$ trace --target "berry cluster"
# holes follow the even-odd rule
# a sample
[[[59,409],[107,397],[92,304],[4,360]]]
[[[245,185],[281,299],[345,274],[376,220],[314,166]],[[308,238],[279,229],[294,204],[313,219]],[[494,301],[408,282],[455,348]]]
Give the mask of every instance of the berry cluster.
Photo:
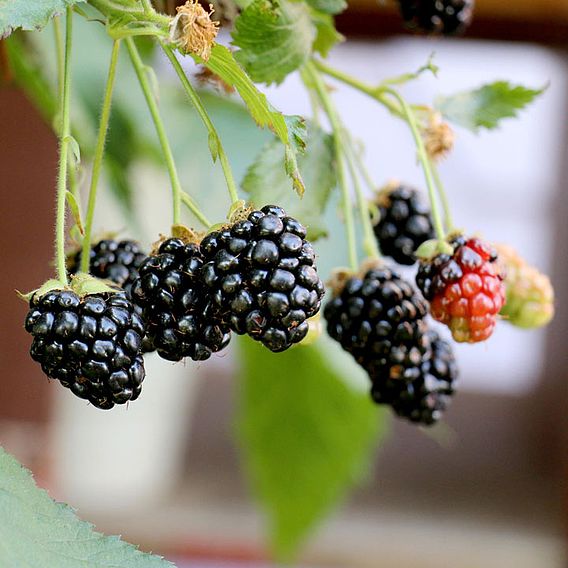
[[[405,185],[399,185],[387,188],[379,193],[377,197],[377,203],[380,215],[374,226],[374,230],[381,252],[386,256],[393,258],[397,263],[405,265],[413,265],[416,260],[414,253],[422,243],[435,237],[429,208],[425,203],[420,193],[414,189]]]
[[[432,424],[439,418],[447,402],[447,396],[453,392],[451,386],[457,374],[450,347],[429,330],[424,318],[427,313],[427,304],[418,292],[398,274],[389,268],[378,265],[367,269],[362,276],[351,276],[344,280],[324,309],[328,334],[342,345],[368,373],[372,382],[372,396],[376,402],[390,405],[398,415],[423,424]]]
[[[247,217],[221,230],[210,233],[202,240],[201,247],[205,260],[202,272],[202,279],[223,318],[236,334],[247,334],[274,352],[284,351],[305,337],[309,328],[307,320],[318,312],[325,288],[316,271],[314,250],[307,240],[305,227],[279,207],[268,205],[258,211],[251,211]]]
[[[86,399],[99,408],[108,410],[116,404],[123,404],[138,398],[145,373],[141,350],[142,339],[145,325],[124,293],[97,294],[81,297],[69,290],[55,290],[40,297],[32,296],[29,310],[25,322],[25,328],[33,337],[30,353],[33,359],[39,363],[47,376],[58,380],[80,398]]]
[[[409,30],[431,34],[453,35],[462,33],[470,24],[473,16],[474,0],[399,0],[400,10],[406,26]]]
[[[449,326],[455,341],[473,343],[486,340],[493,333],[499,312],[505,303],[505,290],[499,268],[496,263],[497,255],[494,249],[479,239],[459,236],[452,240],[453,254],[439,254],[430,261],[422,261],[417,272],[416,281],[425,298],[430,301],[430,310],[433,318]]]
[[[148,257],[139,268],[139,275],[132,286],[132,296],[142,308],[149,338],[155,346],[159,355],[167,360],[178,361],[186,357],[199,361],[208,359],[212,354],[224,348],[230,342],[230,333],[217,314],[204,286],[200,283],[200,271],[203,265],[203,258],[198,244],[185,242],[178,238],[169,238],[161,244],[156,254]]]

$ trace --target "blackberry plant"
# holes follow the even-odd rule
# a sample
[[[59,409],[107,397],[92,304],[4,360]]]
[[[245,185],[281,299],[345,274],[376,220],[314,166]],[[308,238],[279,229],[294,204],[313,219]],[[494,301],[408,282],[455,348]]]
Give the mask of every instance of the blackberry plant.
[[[433,104],[407,102],[398,87],[437,69],[431,59],[417,71],[369,84],[325,62],[329,51],[344,38],[336,31],[333,17],[347,6],[342,0],[231,3],[224,0],[211,7],[195,0],[174,3],[145,0],[43,0],[37,3],[17,0],[0,3],[1,66],[27,93],[54,127],[59,140],[55,235],[55,277],[24,297],[29,305],[24,325],[31,338],[30,354],[48,376],[101,410],[132,402],[141,396],[145,352],[154,349],[167,361],[204,361],[225,350],[233,333],[254,339],[226,359],[240,358],[242,446],[253,480],[273,517],[271,543],[277,559],[289,562],[303,536],[350,484],[370,455],[378,421],[372,401],[391,407],[396,416],[424,426],[439,422],[454,392],[458,368],[450,345],[431,326],[429,315],[449,326],[456,341],[475,342],[488,339],[501,316],[517,326],[533,327],[547,323],[553,315],[553,292],[548,280],[511,255],[503,254],[509,275],[504,277],[491,249],[479,238],[464,238],[454,228],[450,202],[435,162],[451,153],[456,138],[449,122],[474,130],[492,129],[536,98],[542,91],[498,81],[468,92],[437,98]],[[368,160],[388,165],[388,156],[364,155],[334,103],[332,82],[371,99],[410,129],[428,197],[405,185],[381,193],[374,204],[368,201],[376,186],[364,163]],[[134,190],[130,167],[148,156],[165,165],[171,191],[171,223],[148,256],[136,241],[92,240],[99,183],[103,172],[129,209],[123,224],[135,235]],[[222,170],[229,197],[222,215],[210,220],[209,204],[221,205],[223,198],[208,186],[196,197],[209,165],[190,156],[200,175],[180,176],[167,126],[191,112],[182,96],[160,96],[173,86],[152,70],[159,50],[208,135],[204,146]],[[254,123],[273,134],[238,185],[209,103],[220,95],[204,95],[194,86],[195,80],[216,85],[226,95],[237,94]],[[413,30],[440,35],[463,33],[472,17],[473,0],[399,0],[404,22]],[[95,85],[92,60],[82,61],[73,43],[86,41],[74,26],[101,26],[98,41],[112,46],[101,104],[92,104],[97,89],[72,89],[72,82]],[[313,108],[312,119],[285,115],[270,105],[260,85],[278,84],[297,71]],[[318,314],[321,304],[328,332],[370,378],[370,396],[364,396],[345,381],[319,336]],[[345,259],[339,247],[320,262],[317,239],[336,234],[344,227]],[[382,259],[381,254],[410,267],[418,258],[418,289]],[[317,264],[336,273],[326,302]],[[21,31],[41,28],[49,22],[53,33],[40,44]],[[81,250],[66,261],[65,246],[68,235],[81,244]],[[190,128],[175,140],[192,139],[179,155],[194,151],[198,144]],[[231,35],[231,50],[217,36],[221,26]],[[187,76],[188,59],[199,66],[198,76]],[[134,102],[133,90],[139,88],[145,108]],[[281,488],[283,469],[293,482]],[[81,72],[89,74],[89,83],[74,76]],[[333,198],[340,209],[333,223]],[[102,43],[90,51],[105,54]],[[82,168],[81,159],[92,163],[91,169]],[[52,566],[52,557],[37,561]],[[130,64],[129,76],[120,70]]]

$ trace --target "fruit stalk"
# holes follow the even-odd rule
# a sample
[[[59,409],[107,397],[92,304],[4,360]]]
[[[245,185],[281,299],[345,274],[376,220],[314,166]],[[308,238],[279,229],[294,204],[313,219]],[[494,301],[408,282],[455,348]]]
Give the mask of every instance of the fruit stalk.
[[[66,9],[66,30],[64,64],[63,81],[63,87],[61,91],[61,104],[60,108],[61,116],[59,170],[58,172],[57,191],[55,257],[58,279],[67,286],[68,280],[66,268],[65,245],[65,225],[66,203],[68,160],[70,135],[70,101],[72,30],[72,23],[73,13],[71,8]]]
[[[91,238],[96,202],[98,184],[100,177],[106,139],[109,124],[118,57],[120,50],[120,40],[115,40],[112,49],[107,80],[103,102],[94,157],[89,191],[85,230],[82,247],[81,272],[87,273],[89,269]]]
[[[397,100],[401,107],[414,139],[417,150],[418,157],[421,163],[427,185],[429,198],[430,200],[434,227],[438,240],[441,242],[445,241],[445,233],[436,198],[435,186],[430,163],[413,111],[408,104],[398,92],[386,87],[383,91]]]
[[[448,199],[441,179],[439,175],[438,169],[435,163],[430,160],[430,165],[432,173],[444,213],[446,231],[450,233],[455,229]]]
[[[160,42],[161,47],[170,61],[179,78],[188,97],[196,109],[207,129],[209,133],[210,143],[211,150],[211,140],[214,145],[214,153],[212,149],[213,160],[216,161],[216,155],[218,155],[223,170],[232,205],[239,201],[238,191],[229,161],[217,131],[202,102],[193,86],[189,80],[172,49],[162,42]]]
[[[319,74],[317,69],[313,66],[311,62],[305,63],[305,68],[311,79],[322,106],[328,117],[331,124],[336,160],[336,164],[338,183],[342,193],[342,207],[344,215],[344,221],[348,246],[349,263],[352,270],[356,270],[358,265],[354,221],[351,200],[345,174],[345,165],[343,157],[343,150],[341,138],[341,125],[332,103],[327,92],[326,87]]]

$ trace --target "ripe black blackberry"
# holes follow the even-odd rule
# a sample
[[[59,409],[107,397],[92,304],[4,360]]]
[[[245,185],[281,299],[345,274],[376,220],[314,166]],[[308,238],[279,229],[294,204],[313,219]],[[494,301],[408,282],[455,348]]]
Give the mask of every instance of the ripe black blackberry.
[[[125,291],[128,299],[132,301],[141,315],[141,309],[132,298],[131,293],[132,285],[138,275],[138,269],[147,256],[138,242],[131,240],[102,239],[91,247],[89,271],[95,277],[112,281]],[[67,258],[67,267],[70,274],[74,274],[80,271],[82,251],[79,250]],[[142,351],[146,353],[156,350],[149,337],[145,336],[143,340]]]
[[[305,337],[309,328],[307,320],[318,312],[325,289],[315,268],[315,254],[311,245],[306,239],[306,228],[278,206],[268,205],[226,228],[209,234],[203,239],[201,246],[206,262],[202,271],[202,280],[209,289],[214,301],[233,331],[239,334],[247,334],[274,352],[284,351]]]
[[[379,369],[369,375],[372,381],[371,396],[375,402],[390,405],[398,416],[423,425],[431,425],[438,421],[446,408],[454,391],[454,383],[458,376],[458,372],[455,358],[449,343],[440,338],[437,332],[430,329],[426,334],[426,338],[428,347],[420,365],[401,372],[392,369]]]
[[[33,337],[30,353],[33,359],[39,363],[47,377],[57,379],[79,397],[88,400],[98,408],[105,409],[134,400],[140,395],[142,382],[145,376],[144,365],[140,349],[145,325],[123,292],[95,294],[81,297],[69,290],[55,290],[38,297],[34,295],[30,301],[30,308],[25,321],[25,328]]]
[[[405,377],[414,375],[419,369],[428,346],[424,318],[427,312],[427,304],[420,294],[409,283],[388,267],[378,265],[369,269],[361,276],[356,275],[347,278],[324,308],[328,334],[340,343],[371,376],[382,373],[387,369],[389,373]]]
[[[203,258],[198,244],[185,242],[178,238],[169,238],[161,244],[156,254],[148,257],[139,268],[139,275],[132,287],[132,297],[143,308],[143,316],[147,326],[147,334],[162,358],[173,361],[178,361],[186,357],[199,361],[208,359],[212,354],[226,347],[230,340],[230,331],[218,316],[216,308],[208,297],[208,292],[198,277],[203,264]]]
[[[392,258],[398,263],[404,265],[413,265],[416,260],[414,253],[421,244],[435,236],[429,208],[418,191],[405,185],[400,185],[380,192],[376,201],[379,207],[380,217],[374,226],[374,230],[380,249],[383,254]]]
[[[142,249],[138,242],[131,240],[102,239],[91,247],[89,263],[89,272],[97,278],[108,279],[117,284],[129,295],[132,284],[138,275],[138,270],[147,255]],[[68,258],[68,269],[71,274],[79,272],[81,263],[82,251],[79,250]]]
[[[406,26],[409,30],[431,34],[452,35],[462,33],[470,24],[473,16],[474,0],[399,0],[400,10]]]

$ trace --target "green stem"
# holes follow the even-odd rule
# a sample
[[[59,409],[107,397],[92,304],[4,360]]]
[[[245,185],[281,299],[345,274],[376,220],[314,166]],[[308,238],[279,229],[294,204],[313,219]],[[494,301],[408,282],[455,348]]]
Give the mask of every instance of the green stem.
[[[385,96],[386,89],[382,86],[373,87],[343,72],[329,66],[318,60],[313,59],[313,63],[316,68],[325,74],[336,79],[341,82],[348,85],[378,101],[382,104],[394,115],[400,118],[405,117],[400,107],[396,105]]]
[[[145,13],[148,14],[152,14],[154,11],[152,4],[151,4],[150,0],[141,0],[142,5]]]
[[[63,97],[64,77],[65,58],[60,18],[56,16],[53,20],[54,37],[55,43],[58,90],[60,101]]]
[[[358,267],[356,241],[354,222],[354,218],[350,196],[345,174],[345,168],[342,143],[341,138],[341,125],[333,105],[327,92],[326,87],[317,70],[309,61],[304,67],[310,76],[323,108],[328,116],[331,126],[335,152],[337,173],[339,186],[342,194],[342,205],[348,248],[349,261],[351,269],[355,271]]]
[[[354,152],[352,147],[348,144],[347,162],[355,192],[359,210],[359,214],[362,225],[364,238],[363,245],[365,253],[368,257],[377,259],[381,257],[376,238],[375,237],[367,201],[362,190],[356,170]]]
[[[349,132],[345,130],[344,133],[349,142],[349,150],[351,155],[354,160],[355,165],[362,177],[369,190],[376,192],[377,186],[373,180],[367,167],[360,153],[356,150],[355,143]]]
[[[172,188],[173,204],[173,224],[180,224],[181,214],[181,196],[182,190],[173,155],[158,108],[156,101],[146,74],[145,67],[134,42],[132,38],[125,39],[130,57],[146,100],[162,149],[170,178]]]
[[[57,188],[55,259],[58,278],[64,285],[68,285],[65,251],[65,222],[68,163],[70,132],[70,97],[71,75],[72,31],[72,21],[73,15],[71,7],[66,9],[66,31],[64,61],[63,86],[61,93],[61,102],[60,110],[61,114],[60,149]]]
[[[200,210],[191,197],[183,190],[181,197],[183,203],[202,224],[207,228],[211,227],[212,223],[208,219]]]
[[[176,56],[171,48],[160,42],[160,45],[170,61],[180,80],[185,90],[188,97],[196,109],[207,129],[209,134],[210,150],[213,143],[215,148],[211,150],[214,161],[217,153],[223,170],[232,205],[239,201],[237,188],[229,161],[217,131],[202,102],[193,86],[189,80]]]
[[[440,177],[438,169],[435,163],[430,159],[430,165],[432,173],[438,193],[444,212],[445,226],[448,233],[453,232],[455,228],[446,192],[444,186]]]
[[[105,92],[99,125],[97,141],[93,160],[93,164],[85,225],[85,233],[82,244],[81,267],[81,271],[86,273],[89,272],[89,266],[91,239],[97,193],[104,153],[104,150],[110,117],[113,92],[115,82],[117,65],[120,48],[120,40],[115,40],[113,44]]]
[[[445,241],[445,232],[436,199],[436,191],[429,159],[413,112],[410,107],[398,92],[389,88],[385,88],[384,92],[395,98],[399,103],[402,109],[413,136],[417,150],[419,160],[422,166],[427,186],[432,212],[433,222],[436,234],[439,241]]]

